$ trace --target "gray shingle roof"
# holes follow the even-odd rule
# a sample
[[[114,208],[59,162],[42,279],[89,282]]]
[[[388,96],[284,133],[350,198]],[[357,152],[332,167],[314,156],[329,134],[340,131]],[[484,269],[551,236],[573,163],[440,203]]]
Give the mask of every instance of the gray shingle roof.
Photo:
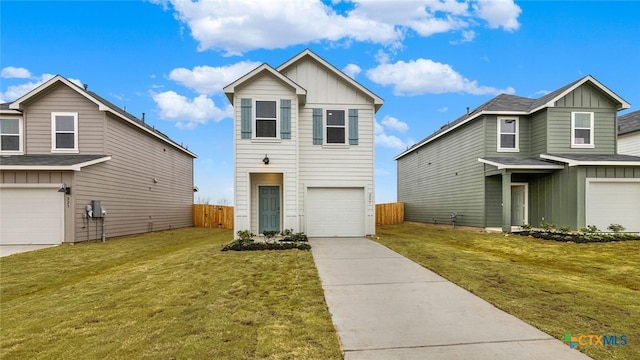
[[[632,112],[622,115],[618,117],[618,135],[622,135],[638,131],[640,131],[640,110]]]
[[[9,166],[9,165],[16,166],[68,166],[80,164],[109,156],[107,155],[77,155],[55,154],[50,155],[6,155],[0,156],[0,165]]]
[[[561,158],[578,161],[592,161],[613,162],[611,161],[620,162],[640,162],[640,157],[636,156],[617,154],[577,154],[555,153],[551,153],[546,155],[548,155],[556,157]]]

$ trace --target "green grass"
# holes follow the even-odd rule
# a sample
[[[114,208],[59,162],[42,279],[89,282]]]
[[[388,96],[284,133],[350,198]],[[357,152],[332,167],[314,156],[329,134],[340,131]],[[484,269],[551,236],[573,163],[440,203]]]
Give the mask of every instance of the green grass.
[[[324,298],[320,281],[310,252],[297,250],[252,252],[220,252],[221,247],[233,237],[231,231],[189,228],[72,246],[67,245],[0,258],[0,356],[4,359],[176,359],[193,358],[226,359],[256,358],[275,359],[342,359],[340,347]]]
[[[419,224],[407,223],[400,225],[383,226],[377,228],[380,243],[419,263],[513,315],[561,340],[565,334],[627,335],[628,344],[624,346],[577,346],[581,351],[596,359],[640,359],[640,241],[583,244],[563,243],[505,234],[491,234]]]

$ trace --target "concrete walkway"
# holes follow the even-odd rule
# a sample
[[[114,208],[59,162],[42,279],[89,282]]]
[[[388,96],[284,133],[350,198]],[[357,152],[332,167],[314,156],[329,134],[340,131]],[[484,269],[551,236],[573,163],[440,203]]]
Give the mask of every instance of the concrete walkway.
[[[590,359],[587,356],[518,319],[502,311],[485,301],[382,245],[364,238],[310,238],[313,256],[322,282],[327,303],[347,360],[360,359],[535,359],[541,360],[558,359]]]

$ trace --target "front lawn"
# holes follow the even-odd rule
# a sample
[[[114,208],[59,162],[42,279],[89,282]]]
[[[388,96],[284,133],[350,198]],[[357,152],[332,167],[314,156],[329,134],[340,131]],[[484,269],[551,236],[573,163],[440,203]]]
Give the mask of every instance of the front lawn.
[[[220,252],[221,248],[234,235],[228,230],[189,228],[71,246],[67,245],[0,258],[0,353],[4,359],[179,359],[192,358],[215,359],[267,358],[278,359],[342,359],[339,342],[326,306],[320,281],[310,252],[297,250],[249,252]]]
[[[573,336],[580,335],[626,335],[627,342],[626,346],[577,345],[581,351],[596,359],[640,359],[640,241],[581,244],[557,242],[504,234],[492,234],[421,224],[406,223],[399,225],[381,226],[377,228],[378,242],[417,262],[511,314],[561,340],[567,332]]]

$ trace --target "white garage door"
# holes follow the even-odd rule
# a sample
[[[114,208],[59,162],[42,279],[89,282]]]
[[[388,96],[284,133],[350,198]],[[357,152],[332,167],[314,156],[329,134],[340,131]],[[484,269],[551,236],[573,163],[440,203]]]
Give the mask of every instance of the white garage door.
[[[364,188],[307,188],[307,198],[305,202],[307,208],[306,215],[306,232],[308,236],[315,237],[356,236],[365,236],[365,217]]]
[[[640,232],[640,182],[636,181],[589,181],[588,178],[586,190],[586,225],[595,225],[602,231],[610,231],[606,228],[611,224],[622,224],[626,229],[626,231]]]
[[[64,232],[64,222],[63,207],[64,195],[55,188],[0,188],[0,244],[5,245],[50,244],[59,244],[63,242]]]

